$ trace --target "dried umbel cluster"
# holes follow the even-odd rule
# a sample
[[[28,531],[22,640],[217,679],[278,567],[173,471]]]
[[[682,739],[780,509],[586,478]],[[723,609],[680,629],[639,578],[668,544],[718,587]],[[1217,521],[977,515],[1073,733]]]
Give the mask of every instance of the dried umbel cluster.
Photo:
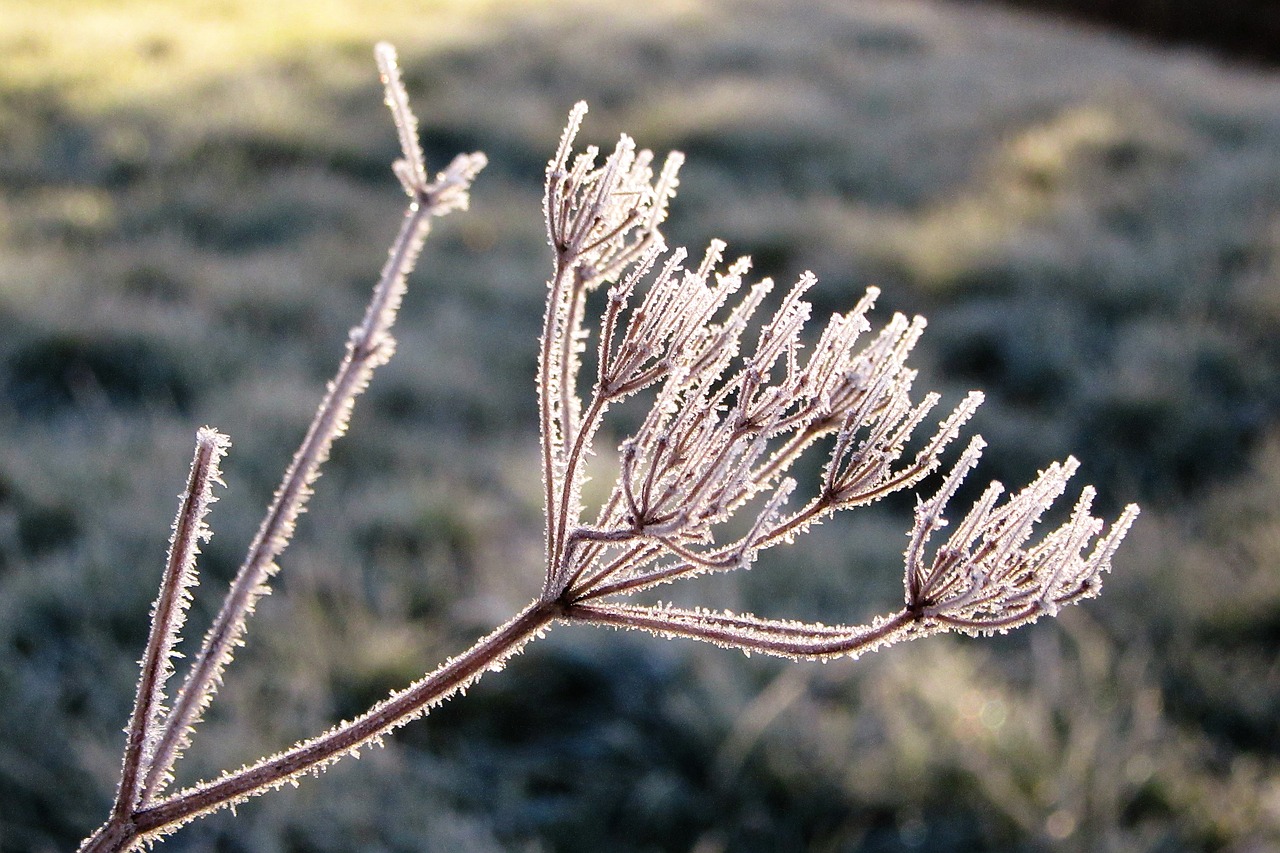
[[[1098,591],[1115,549],[1138,511],[1132,506],[1101,540],[1102,523],[1088,514],[1092,490],[1086,489],[1069,523],[1031,544],[1033,526],[1064,490],[1076,461],[1051,465],[1034,484],[1000,504],[1001,486],[993,484],[941,549],[928,556],[925,545],[944,521],[945,505],[979,457],[984,442],[974,438],[935,498],[919,504],[907,554],[904,609],[867,627],[831,627],[704,611],[616,603],[619,597],[695,574],[744,568],[763,550],[790,539],[830,513],[868,503],[912,485],[939,467],[941,454],[983,400],[973,391],[907,459],[907,445],[939,401],[931,392],[915,403],[910,395],[915,375],[906,360],[926,324],[896,314],[876,333],[866,318],[879,292],[872,288],[849,313],[833,315],[813,340],[805,340],[812,307],[803,297],[816,281],[807,273],[784,295],[751,343],[747,333],[774,285],[768,278],[746,288],[748,257],[724,264],[724,244],[714,241],[697,264],[688,266],[685,250],[667,251],[658,230],[676,186],[680,155],[672,155],[655,175],[651,155],[624,136],[601,166],[594,147],[573,158],[570,148],[587,107],[578,103],[548,171],[545,206],[555,269],[549,288],[539,379],[548,526],[544,599],[557,601],[566,617],[712,641],[750,651],[805,657],[855,655],[889,641],[949,629],[978,632],[1010,629]],[[641,426],[618,447],[620,475],[594,521],[586,523],[580,495],[584,462],[610,405],[648,390],[654,401]],[[810,449],[828,454],[820,478],[803,501],[790,469]],[[590,333],[583,324],[588,291],[609,284],[598,332]],[[597,372],[583,400],[579,392],[580,354],[595,337]],[[744,510],[754,514],[744,533],[726,537],[725,522]]]
[[[715,241],[695,264],[683,250],[668,250],[659,231],[676,188],[681,155],[671,154],[660,169],[624,135],[602,164],[594,147],[576,156],[571,149],[587,107],[577,104],[547,173],[545,212],[553,257],[537,379],[546,510],[546,561],[542,594],[508,623],[368,712],[275,756],[183,791],[168,793],[173,767],[214,694],[257,599],[264,592],[332,443],[344,431],[354,400],[395,347],[390,333],[406,282],[434,217],[466,206],[471,181],[484,164],[483,154],[463,155],[430,180],[392,48],[380,44],[376,54],[404,153],[393,167],[411,201],[362,323],[352,331],[347,352],[171,709],[163,692],[195,578],[195,561],[227,439],[211,429],[200,430],[190,480],[174,526],[170,557],[155,607],[115,804],[106,824],[83,844],[85,851],[125,850],[153,840],[195,817],[281,785],[375,742],[504,662],[556,621],[577,621],[698,639],[748,651],[800,658],[855,656],[892,642],[947,630],[984,633],[1012,629],[1098,592],[1112,556],[1138,512],[1130,505],[1108,529],[1089,513],[1093,490],[1086,487],[1066,524],[1036,537],[1039,518],[1065,491],[1076,461],[1052,464],[1028,487],[1004,500],[1001,485],[992,484],[939,548],[929,549],[932,536],[947,525],[947,504],[980,456],[983,441],[974,437],[933,497],[918,504],[906,554],[903,608],[863,626],[828,626],[706,610],[627,603],[626,597],[691,575],[736,570],[830,515],[909,487],[940,467],[942,454],[982,401],[972,392],[922,438],[914,438],[939,401],[935,393],[911,400],[915,372],[906,363],[925,322],[896,315],[875,332],[867,318],[879,293],[871,288],[849,313],[835,315],[816,333],[807,328],[813,308],[803,297],[816,281],[806,273],[760,322],[772,285],[768,279],[747,285],[748,258],[725,263],[725,245]],[[587,463],[611,406],[647,394],[652,404],[637,429],[616,447],[617,482],[589,521],[582,495]],[[805,453],[826,454],[816,481],[801,484],[790,472]],[[602,303],[599,326],[587,326],[588,303]],[[584,379],[582,355],[594,349],[594,375]]]

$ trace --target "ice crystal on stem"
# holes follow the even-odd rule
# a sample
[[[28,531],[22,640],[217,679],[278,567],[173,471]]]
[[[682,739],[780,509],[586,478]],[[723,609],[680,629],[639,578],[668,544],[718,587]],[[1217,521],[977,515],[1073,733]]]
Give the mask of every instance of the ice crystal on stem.
[[[152,624],[115,803],[107,823],[84,843],[83,851],[122,851],[154,840],[191,819],[285,784],[371,745],[505,662],[556,621],[576,621],[708,641],[725,647],[795,658],[855,657],[893,642],[949,630],[978,633],[1008,630],[1099,592],[1102,577],[1138,510],[1129,506],[1109,529],[1089,512],[1094,490],[1085,487],[1067,523],[1035,538],[1040,518],[1063,493],[1077,463],[1054,463],[1026,488],[1002,502],[1003,488],[993,483],[933,554],[926,553],[932,536],[947,525],[948,504],[977,462],[984,443],[974,437],[932,498],[919,503],[905,554],[904,607],[862,626],[826,625],[711,610],[628,603],[626,597],[694,575],[739,569],[833,514],[914,486],[941,466],[943,454],[983,400],[974,391],[928,428],[939,395],[912,396],[916,373],[907,363],[926,322],[895,314],[876,332],[869,318],[879,293],[871,287],[849,312],[832,315],[815,334],[809,293],[817,280],[806,272],[767,310],[774,285],[768,278],[748,284],[749,258],[726,261],[726,244],[714,240],[694,263],[685,249],[668,249],[660,231],[678,184],[682,155],[671,153],[660,167],[625,134],[601,163],[599,149],[573,150],[587,107],[576,104],[546,173],[544,212],[552,259],[537,375],[546,525],[545,578],[539,598],[476,644],[354,719],[248,766],[176,793],[165,793],[173,770],[244,634],[255,601],[264,593],[333,442],[344,433],[354,401],[395,348],[391,330],[407,280],[434,217],[467,206],[470,183],[486,161],[481,154],[461,155],[433,180],[428,175],[412,112],[391,47],[379,44],[375,55],[403,154],[392,169],[411,201],[362,322],[352,330],[344,358],[171,709],[165,712],[163,690],[194,575],[194,561],[226,437],[202,429]],[[649,412],[616,446],[617,481],[593,514],[582,502],[585,468],[612,405],[647,395]],[[806,454],[826,455],[816,475],[798,476],[795,464]],[[583,379],[582,356],[591,347],[596,354],[595,375]],[[588,303],[602,302],[599,324],[587,325]]]

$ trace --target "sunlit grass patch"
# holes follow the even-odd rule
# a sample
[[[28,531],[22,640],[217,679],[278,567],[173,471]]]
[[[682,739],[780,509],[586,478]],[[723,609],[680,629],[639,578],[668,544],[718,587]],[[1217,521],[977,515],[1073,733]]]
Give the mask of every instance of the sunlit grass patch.
[[[0,8],[0,83],[9,88],[56,88],[80,106],[115,107],[136,105],[157,98],[168,100],[248,68],[273,64],[318,51],[349,51],[393,32],[415,32],[414,45],[448,44],[483,26],[487,17],[500,5],[489,0],[435,0],[414,4],[381,0],[360,4],[336,0],[259,3],[248,0],[222,0],[213,3],[158,0],[124,0],[115,3],[96,0],[17,0]],[[364,64],[363,47],[358,61]]]

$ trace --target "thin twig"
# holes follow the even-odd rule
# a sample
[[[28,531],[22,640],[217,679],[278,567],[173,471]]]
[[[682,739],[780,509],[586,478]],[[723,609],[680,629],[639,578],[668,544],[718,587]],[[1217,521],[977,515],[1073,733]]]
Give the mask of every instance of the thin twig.
[[[388,332],[403,283],[424,242],[432,213],[431,207],[411,203],[364,320],[349,341],[346,354],[278,490],[268,512],[193,663],[157,744],[155,760],[147,773],[142,796],[147,802],[158,792],[196,722],[216,692],[220,677],[245,629],[245,620],[264,591],[266,582],[277,569],[276,560],[289,543],[297,519],[311,493],[311,487],[336,438],[344,433],[356,397],[365,389],[374,369],[389,357],[392,345]]]
[[[498,669],[561,614],[553,603],[535,601],[516,617],[420,681],[386,699],[361,716],[318,737],[216,781],[195,787],[139,811],[133,818],[139,834],[155,834],[200,815],[234,803],[263,790],[280,786],[300,775],[354,752],[410,721],[479,678],[486,671]]]
[[[200,541],[210,535],[204,520],[214,501],[212,486],[222,482],[218,464],[229,445],[229,438],[206,426],[199,430],[190,473],[173,526],[168,558],[159,593],[152,611],[150,633],[141,664],[141,673],[127,736],[122,775],[112,814],[117,819],[126,816],[139,805],[142,796],[140,777],[154,761],[156,729],[163,710],[164,686],[171,673],[175,647],[191,600],[190,590],[197,582],[195,563]]]

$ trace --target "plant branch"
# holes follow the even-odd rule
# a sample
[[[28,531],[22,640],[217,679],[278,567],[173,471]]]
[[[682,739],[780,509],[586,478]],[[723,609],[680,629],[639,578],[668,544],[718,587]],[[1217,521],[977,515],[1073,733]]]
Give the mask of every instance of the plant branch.
[[[645,631],[661,636],[697,639],[726,647],[790,658],[816,659],[849,656],[855,657],[888,643],[907,638],[918,621],[918,616],[906,610],[878,619],[869,625],[856,627],[819,625],[744,617],[710,611],[628,605],[573,604],[566,609],[565,615],[569,620]]]
[[[375,369],[390,359],[396,345],[390,332],[407,285],[407,277],[413,269],[429,231],[432,218],[466,206],[470,182],[485,163],[483,154],[460,155],[430,184],[426,184],[415,124],[396,71],[394,51],[386,44],[378,46],[377,57],[409,170],[398,170],[412,197],[360,325],[351,331],[343,359],[285,475],[181,689],[156,745],[155,757],[143,781],[141,803],[149,802],[163,787],[178,756],[217,689],[221,675],[244,633],[246,620],[277,569],[276,560],[286,547],[334,441],[344,433],[356,398],[365,390]]]
[[[173,526],[168,558],[157,599],[153,607],[149,637],[143,657],[132,716],[129,724],[121,778],[112,814],[116,820],[127,815],[140,803],[140,777],[154,760],[156,728],[163,710],[164,686],[171,673],[175,647],[191,600],[189,589],[197,583],[195,563],[200,541],[210,535],[204,520],[213,502],[212,485],[221,481],[218,463],[229,445],[229,438],[206,426],[199,430],[190,473]]]
[[[411,203],[363,323],[353,331],[346,354],[288,470],[213,623],[183,685],[157,745],[156,760],[148,772],[144,787],[144,801],[154,797],[216,689],[221,675],[245,629],[245,621],[277,568],[275,561],[289,544],[297,518],[311,494],[311,487],[334,442],[344,432],[356,397],[364,390],[375,368],[388,359],[394,345],[388,333],[403,282],[425,240],[432,211],[428,206]]]
[[[485,672],[498,669],[561,614],[554,603],[535,601],[517,616],[415,684],[389,697],[361,716],[275,756],[208,783],[197,786],[137,811],[132,817],[133,836],[125,846],[111,847],[86,846],[83,851],[125,850],[146,839],[161,835],[188,821],[286,783],[380,739],[384,735],[414,719],[475,681]]]

